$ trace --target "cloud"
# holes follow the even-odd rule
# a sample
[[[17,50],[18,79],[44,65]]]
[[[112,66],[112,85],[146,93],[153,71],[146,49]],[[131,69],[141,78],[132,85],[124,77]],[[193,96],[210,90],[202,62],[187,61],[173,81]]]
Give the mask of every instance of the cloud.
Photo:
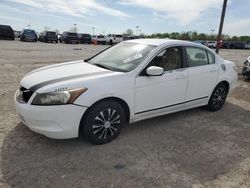
[[[0,17],[0,19],[14,21],[25,23],[26,22],[22,19],[15,17],[11,16],[13,15],[5,14],[1,14]]]
[[[247,19],[233,20],[226,20],[224,26],[223,33],[229,34],[232,35],[249,35],[250,24],[250,20],[248,17]]]
[[[169,19],[169,18],[178,20],[182,25],[187,25],[194,21],[198,19],[202,16],[203,12],[215,9],[221,8],[222,2],[223,1],[213,0],[189,0],[185,1],[181,0],[156,0],[158,1],[152,0],[121,0],[118,4],[129,6],[137,6],[147,8],[152,10],[157,13],[157,18],[161,17],[163,19]]]
[[[106,6],[97,2],[95,1],[97,0],[73,0],[69,1],[57,0],[50,1],[52,0],[8,0],[9,2],[16,3],[35,8],[39,10],[47,11],[55,13],[59,13],[82,18],[86,17],[90,15],[96,11],[101,12],[104,14],[112,16],[119,17],[122,19],[131,17],[129,15],[119,10],[114,9]]]

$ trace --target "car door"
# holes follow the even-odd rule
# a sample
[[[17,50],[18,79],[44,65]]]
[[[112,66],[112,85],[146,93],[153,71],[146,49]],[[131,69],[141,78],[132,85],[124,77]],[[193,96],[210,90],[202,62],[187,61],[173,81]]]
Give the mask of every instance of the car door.
[[[170,47],[160,51],[150,62],[144,69],[136,78],[135,83],[135,120],[139,120],[158,115],[165,114],[168,112],[172,112],[182,108],[185,97],[187,82],[187,70],[184,66],[183,59],[183,47]],[[163,67],[164,71],[163,75],[159,76],[148,76],[146,73],[146,69],[151,66],[156,66]]]
[[[186,47],[186,55],[188,66],[188,84],[186,98],[186,105],[194,105],[203,103],[207,103],[209,96],[214,88],[218,77],[219,66],[215,62],[215,55],[211,52],[203,48],[195,47]]]

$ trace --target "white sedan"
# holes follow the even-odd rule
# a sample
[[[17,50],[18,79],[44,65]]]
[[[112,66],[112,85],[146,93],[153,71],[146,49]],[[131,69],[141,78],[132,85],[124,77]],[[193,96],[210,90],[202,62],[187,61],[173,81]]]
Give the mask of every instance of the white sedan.
[[[16,110],[22,122],[32,130],[48,137],[60,139],[71,138],[83,135],[91,142],[95,144],[103,144],[111,141],[119,135],[124,124],[136,122],[141,120],[205,105],[211,112],[221,109],[226,99],[228,92],[235,87],[237,80],[237,69],[234,63],[223,59],[207,47],[190,42],[174,40],[148,39],[137,39],[139,40],[126,41],[107,49],[93,57],[86,60],[57,64],[38,69],[26,74],[21,81],[20,86],[15,95],[15,104]]]

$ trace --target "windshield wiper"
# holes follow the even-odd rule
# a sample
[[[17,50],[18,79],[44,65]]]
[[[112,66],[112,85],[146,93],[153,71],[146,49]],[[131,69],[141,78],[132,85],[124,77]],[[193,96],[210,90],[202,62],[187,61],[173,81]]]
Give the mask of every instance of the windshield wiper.
[[[100,64],[93,64],[91,65],[96,65],[96,66],[109,70],[113,70],[107,66]]]

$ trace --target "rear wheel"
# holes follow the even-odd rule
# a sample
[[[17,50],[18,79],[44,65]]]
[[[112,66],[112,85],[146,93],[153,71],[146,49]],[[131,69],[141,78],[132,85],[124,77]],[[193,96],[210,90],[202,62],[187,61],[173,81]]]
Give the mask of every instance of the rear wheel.
[[[122,106],[118,103],[114,101],[105,101],[93,107],[89,112],[83,124],[83,128],[84,134],[89,141],[94,144],[104,144],[109,142],[115,139],[120,133],[123,125],[124,125],[125,121],[125,112]]]
[[[221,83],[217,85],[214,90],[209,100],[208,107],[209,110],[212,111],[216,111],[220,109],[221,109],[224,104],[225,103],[228,92],[228,87],[223,83]]]

